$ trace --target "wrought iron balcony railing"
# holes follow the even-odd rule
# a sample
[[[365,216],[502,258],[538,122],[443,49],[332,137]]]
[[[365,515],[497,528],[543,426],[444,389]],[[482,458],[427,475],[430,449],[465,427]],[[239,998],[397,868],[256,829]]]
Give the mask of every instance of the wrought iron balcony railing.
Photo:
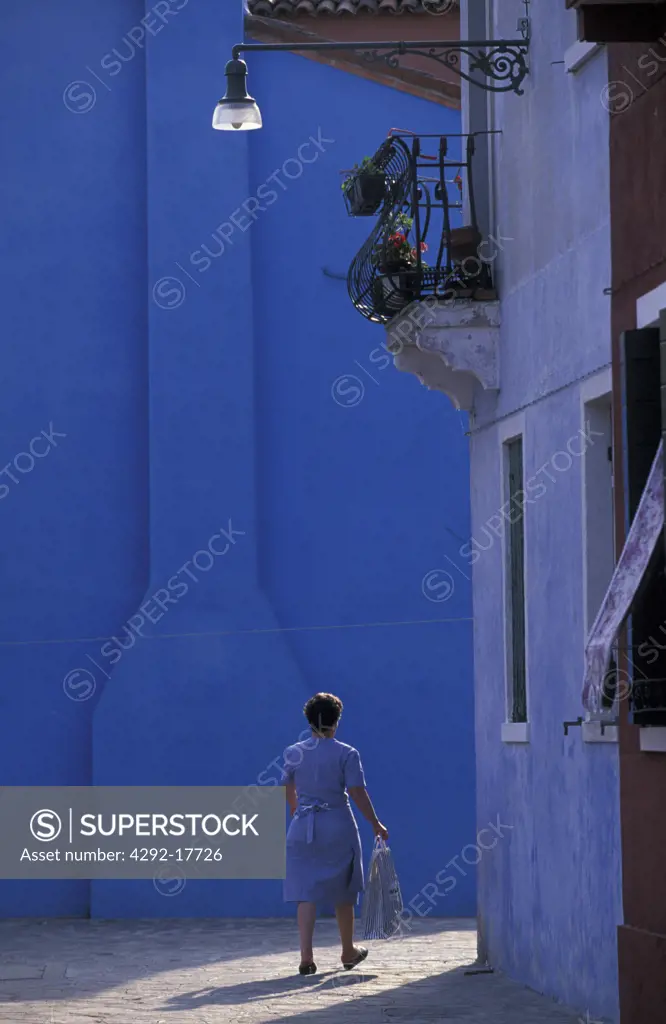
[[[373,156],[351,172],[343,184],[343,193],[350,216],[377,215],[377,222],[369,237],[352,262],[348,275],[349,294],[356,309],[369,320],[386,324],[412,301],[429,296],[445,299],[464,298],[488,301],[496,298],[491,271],[493,254],[482,254],[483,240],[478,227],[472,170],[476,135],[435,136],[392,131]]]

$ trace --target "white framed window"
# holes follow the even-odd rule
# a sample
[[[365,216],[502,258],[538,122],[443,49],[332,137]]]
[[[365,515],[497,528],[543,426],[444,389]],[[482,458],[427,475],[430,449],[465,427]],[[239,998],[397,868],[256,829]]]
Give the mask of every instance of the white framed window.
[[[582,540],[583,647],[600,608],[615,568],[613,472],[612,389],[612,374],[609,366],[583,383],[580,390],[582,453],[581,462]],[[583,723],[582,736],[584,742],[611,743],[618,741],[617,727],[596,720]],[[603,707],[600,718],[612,720],[616,709],[617,680],[614,661],[605,678],[602,697]]]
[[[502,726],[502,741],[529,743],[528,662],[526,584],[526,526],[524,480],[525,448],[524,444],[525,428],[524,416],[522,414],[502,422],[499,431],[502,507],[505,524],[502,534],[504,648],[506,709],[505,721]]]
[[[565,12],[570,28],[569,37],[571,41],[564,54],[564,66],[567,73],[574,74],[579,71],[582,67],[602,49],[603,44],[592,42],[583,41],[579,39],[578,20],[578,12],[574,10],[569,10]]]
[[[636,325],[638,329],[650,326],[659,326],[661,312],[666,308],[666,282],[638,298],[636,305]]]
[[[583,567],[583,611],[584,633],[586,638],[594,622],[611,579],[615,566],[612,447],[612,383],[610,367],[583,383],[580,390],[582,428],[584,439],[582,461],[582,490],[583,513],[582,517]]]
[[[574,74],[581,70],[594,56],[600,52],[602,48],[602,44],[593,42],[581,41],[576,40],[565,52],[564,57],[565,69],[567,73]]]

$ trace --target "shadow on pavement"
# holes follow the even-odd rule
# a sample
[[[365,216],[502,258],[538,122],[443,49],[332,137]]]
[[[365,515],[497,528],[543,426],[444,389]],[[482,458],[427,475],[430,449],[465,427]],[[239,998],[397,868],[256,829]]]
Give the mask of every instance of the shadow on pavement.
[[[378,974],[356,975],[354,979],[341,971],[328,971],[305,977],[298,975],[268,979],[264,981],[251,981],[230,986],[205,989],[188,993],[182,993],[168,1000],[160,1011],[175,1011],[198,1010],[219,1005],[244,1006],[252,1002],[291,996],[295,990],[302,990],[312,995],[327,992],[340,992],[354,984],[363,984],[378,979]]]
[[[297,974],[298,938],[295,919],[159,919],[153,920],[7,919],[0,922],[0,974],[6,969],[6,979],[0,981],[0,1004],[28,1002],[54,1004],[89,998],[157,977],[167,992],[171,973],[197,969],[212,971],[227,964],[238,978],[236,962],[245,960],[249,972],[255,958],[273,958],[290,954],[290,966],[276,965],[274,977],[244,984],[220,987],[224,972],[213,980],[219,984],[180,996],[167,1005],[167,1010],[223,1003],[258,1001],[293,993],[313,983],[321,989],[322,1002],[342,998],[372,982],[378,975],[337,969],[339,939],[335,922],[324,918],[318,923],[316,935],[317,956],[321,952],[323,962],[336,963],[336,969],[303,978]],[[474,930],[475,922],[467,920],[431,919],[419,921],[414,936],[434,936],[452,930],[464,932]],[[25,966],[30,970],[23,978],[13,969]]]
[[[579,1024],[580,1016],[573,1011],[498,974],[464,975],[465,967],[460,966],[448,971],[436,974],[374,993],[365,993],[362,984],[357,984],[347,996],[341,988],[321,989],[321,1007],[304,1006],[302,1012],[293,1012],[297,1006],[290,1006],[289,1024],[359,1024],[435,1024],[554,1024]],[[284,1018],[273,1011],[270,1017],[262,1018],[265,1024],[283,1024]]]

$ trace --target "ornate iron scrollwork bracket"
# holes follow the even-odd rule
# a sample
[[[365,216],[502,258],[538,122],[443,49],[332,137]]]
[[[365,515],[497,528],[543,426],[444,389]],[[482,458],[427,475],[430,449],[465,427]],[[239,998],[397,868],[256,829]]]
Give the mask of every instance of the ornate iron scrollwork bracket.
[[[529,36],[519,40],[484,42],[448,42],[437,45],[416,43],[386,44],[394,47],[386,52],[383,47],[372,47],[361,51],[362,59],[369,64],[381,60],[391,68],[399,68],[399,58],[405,55],[416,56],[433,60],[467,81],[490,92],[515,92],[518,96],[523,94],[522,84],[529,70],[527,60],[529,45]],[[467,69],[463,69],[462,57],[468,58]],[[477,71],[483,78],[474,75]]]
[[[529,18],[521,18],[518,27],[522,35],[520,39],[504,40],[461,41],[452,40],[432,41],[351,42],[293,43],[274,44],[252,43],[238,44],[233,47],[232,58],[238,61],[242,52],[282,51],[289,52],[323,52],[346,51],[358,53],[366,63],[381,61],[391,68],[399,67],[401,57],[406,55],[422,57],[436,62],[472,84],[491,92],[513,92],[521,96],[524,91],[521,87],[529,69],[527,60],[530,40]]]

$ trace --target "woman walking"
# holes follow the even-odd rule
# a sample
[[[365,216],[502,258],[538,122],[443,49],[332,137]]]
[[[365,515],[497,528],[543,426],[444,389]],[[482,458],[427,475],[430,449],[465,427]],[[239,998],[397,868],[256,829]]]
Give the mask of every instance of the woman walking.
[[[304,709],[314,739],[295,744],[285,751],[283,776],[292,819],[287,835],[286,877],[284,887],[285,902],[298,902],[297,912],[301,952],[300,974],[313,975],[317,970],[313,955],[313,940],[317,903],[334,904],[342,946],[341,962],[346,969],[353,969],[367,957],[368,949],[353,944],[354,907],[364,886],[361,843],[356,822],[349,801],[349,795],[359,810],[372,826],[376,836],[386,839],[389,833],[378,819],[366,789],[364,775],[358,751],[334,738],[343,708],[342,702],[332,694],[318,693],[307,702]]]

